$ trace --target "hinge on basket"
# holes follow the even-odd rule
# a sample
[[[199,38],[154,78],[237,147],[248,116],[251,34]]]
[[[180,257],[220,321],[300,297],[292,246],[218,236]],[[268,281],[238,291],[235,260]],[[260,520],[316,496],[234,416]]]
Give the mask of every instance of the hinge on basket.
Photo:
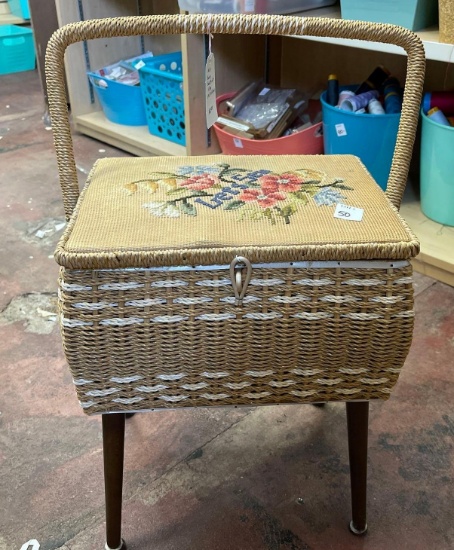
[[[249,260],[244,257],[237,256],[230,264],[230,276],[235,295],[235,305],[240,306],[245,296],[252,274],[252,266]]]

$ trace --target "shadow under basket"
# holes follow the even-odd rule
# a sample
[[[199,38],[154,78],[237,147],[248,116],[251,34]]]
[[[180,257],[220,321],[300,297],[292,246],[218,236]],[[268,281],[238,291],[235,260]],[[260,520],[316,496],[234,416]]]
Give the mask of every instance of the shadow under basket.
[[[321,122],[295,134],[272,139],[261,139],[253,140],[233,135],[216,123],[215,122],[214,127],[221,149],[224,154],[238,155],[272,155],[295,154],[323,154],[323,145],[322,124]],[[218,112],[221,104],[225,101],[233,97],[233,93],[220,95],[217,99]]]

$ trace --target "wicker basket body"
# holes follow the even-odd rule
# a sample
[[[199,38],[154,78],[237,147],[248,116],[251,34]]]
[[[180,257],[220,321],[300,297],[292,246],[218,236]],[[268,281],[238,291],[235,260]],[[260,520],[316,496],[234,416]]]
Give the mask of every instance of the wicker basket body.
[[[386,399],[395,383],[410,346],[414,318],[411,266],[405,262],[321,262],[254,266],[243,306],[236,306],[229,266],[202,269],[168,270],[145,269],[88,271],[61,270],[60,301],[64,346],[81,404],[87,413],[169,407],[224,405],[251,405],[357,399]]]
[[[396,381],[411,343],[414,316],[410,259],[418,253],[419,244],[397,212],[404,188],[417,123],[424,71],[424,51],[415,34],[389,25],[271,16],[159,16],[93,21],[64,27],[53,37],[47,55],[48,89],[65,207],[69,223],[55,255],[61,269],[59,299],[64,347],[81,405],[87,414],[156,408],[387,399]],[[103,159],[96,164],[80,197],[64,94],[62,61],[65,49],[71,43],[100,37],[151,34],[187,33],[306,34],[393,42],[407,49],[409,60],[402,117],[386,196],[356,158],[347,156],[309,157],[208,157],[129,159]],[[362,222],[339,220],[332,216],[338,202],[364,209]]]

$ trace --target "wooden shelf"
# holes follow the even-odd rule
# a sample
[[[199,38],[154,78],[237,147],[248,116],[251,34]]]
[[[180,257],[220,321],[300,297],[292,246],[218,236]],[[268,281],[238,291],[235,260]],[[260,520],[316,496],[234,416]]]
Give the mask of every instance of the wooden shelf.
[[[454,227],[443,225],[433,221],[428,218],[422,213],[419,202],[411,192],[407,190],[401,209],[401,213],[421,243],[421,251],[417,258],[412,262],[416,271],[448,284],[454,286]]]
[[[183,156],[187,154],[186,147],[158,137],[151,135],[148,130],[148,126],[129,126],[116,124],[107,120],[105,116],[101,111],[91,113],[75,117],[76,128],[81,132],[94,138],[139,156],[160,155],[166,155]]]
[[[454,61],[454,45],[439,42],[439,33],[437,27],[431,27],[426,29],[416,32],[423,42],[427,59],[446,62],[450,62]],[[393,45],[375,42],[369,42],[358,40],[342,39],[304,36],[306,37],[294,37],[304,39],[363,49],[404,55],[405,51],[400,47]],[[310,17],[323,17],[340,19],[341,15],[339,6],[323,8],[299,13],[294,15]]]

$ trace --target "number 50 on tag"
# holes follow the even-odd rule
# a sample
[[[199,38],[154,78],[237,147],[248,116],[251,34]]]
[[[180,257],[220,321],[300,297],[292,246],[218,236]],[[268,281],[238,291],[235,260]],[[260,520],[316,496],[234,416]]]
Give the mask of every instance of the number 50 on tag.
[[[350,206],[338,203],[335,210],[334,215],[335,218],[351,221],[361,221],[363,217],[364,210],[363,209]]]

